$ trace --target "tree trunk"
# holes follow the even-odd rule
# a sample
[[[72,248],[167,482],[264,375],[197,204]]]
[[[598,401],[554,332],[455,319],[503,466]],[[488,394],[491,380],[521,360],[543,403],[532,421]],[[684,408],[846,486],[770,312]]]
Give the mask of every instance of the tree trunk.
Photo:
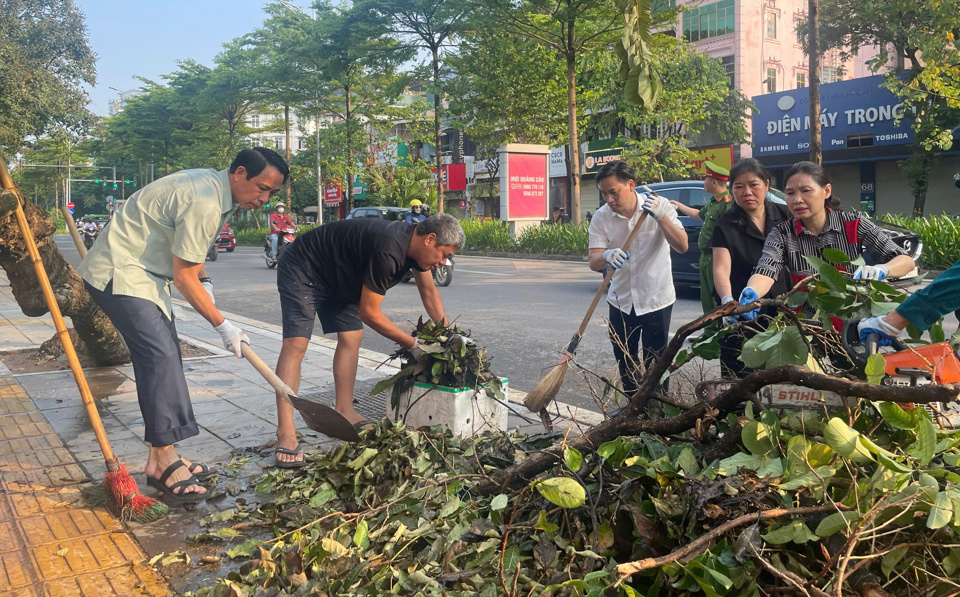
[[[93,301],[85,289],[81,277],[64,259],[52,238],[55,231],[55,224],[48,214],[35,205],[24,201],[23,208],[35,239],[42,261],[62,314],[71,318],[75,329],[98,365],[102,366],[121,364],[129,361],[129,352],[121,337],[107,317]],[[0,204],[0,265],[6,273],[16,301],[26,316],[39,317],[49,312],[14,213],[16,197],[11,193],[5,193]]]
[[[347,166],[346,171],[346,182],[347,208],[348,212],[354,208],[353,186],[351,132],[351,111],[352,107],[351,100],[350,86],[348,84],[345,88],[346,113],[345,113]]]
[[[566,72],[567,76],[568,108],[568,130],[570,153],[570,170],[568,174],[570,182],[571,219],[573,223],[578,224],[581,220],[580,177],[580,149],[578,137],[576,88],[576,55],[574,50],[575,34],[575,23],[572,17],[567,26]]]
[[[434,92],[434,115],[435,149],[436,175],[436,184],[438,199],[438,212],[442,213],[444,210],[444,190],[442,176],[442,162],[440,134],[440,109],[441,103],[439,89],[439,58],[438,47],[434,46],[432,49],[432,57]]]
[[[820,54],[819,31],[819,8],[820,0],[809,0],[808,6],[809,16],[809,28],[808,53],[810,86],[809,90],[810,138],[809,146],[810,160],[818,165],[822,163],[822,142],[820,116]]]
[[[291,158],[290,137],[290,124],[289,105],[284,105],[285,127],[285,131],[286,161],[289,167]],[[288,179],[286,186],[286,208],[288,212],[292,213],[291,185]]]

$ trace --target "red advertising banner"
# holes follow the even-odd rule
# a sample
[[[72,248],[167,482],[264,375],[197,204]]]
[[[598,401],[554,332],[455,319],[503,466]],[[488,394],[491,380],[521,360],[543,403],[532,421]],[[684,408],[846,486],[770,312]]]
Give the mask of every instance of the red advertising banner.
[[[466,191],[467,180],[466,173],[466,164],[451,164],[442,166],[442,182],[445,191],[452,191],[459,192]],[[436,167],[430,170],[436,176]]]
[[[335,207],[340,205],[342,201],[342,191],[339,185],[336,186],[324,188],[324,205],[328,207]]]
[[[508,200],[509,212],[506,219],[534,218],[547,219],[548,190],[547,183],[548,154],[516,154],[510,153],[508,157],[507,172],[509,177]]]

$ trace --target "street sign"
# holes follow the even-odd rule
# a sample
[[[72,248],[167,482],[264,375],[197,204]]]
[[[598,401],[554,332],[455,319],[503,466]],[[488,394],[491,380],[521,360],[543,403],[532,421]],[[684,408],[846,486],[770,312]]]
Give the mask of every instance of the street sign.
[[[68,209],[71,214],[75,213],[74,212],[74,208],[73,207],[69,207]]]
[[[75,204],[72,202],[68,202],[67,204],[67,208],[71,210],[72,210],[75,208]]]

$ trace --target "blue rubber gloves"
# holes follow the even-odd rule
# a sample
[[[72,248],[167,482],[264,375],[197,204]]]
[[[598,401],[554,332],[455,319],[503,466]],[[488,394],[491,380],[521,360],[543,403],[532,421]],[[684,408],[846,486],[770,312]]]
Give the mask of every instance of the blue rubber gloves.
[[[881,317],[872,317],[860,321],[858,325],[859,336],[861,343],[866,344],[868,337],[872,334],[877,334],[879,338],[876,343],[880,346],[891,346],[893,340],[897,338],[902,331],[889,324]]]
[[[758,299],[759,297],[756,291],[750,287],[745,287],[739,298],[739,303],[741,306],[752,302]],[[755,319],[759,313],[759,308],[739,315],[740,320],[751,321]]]

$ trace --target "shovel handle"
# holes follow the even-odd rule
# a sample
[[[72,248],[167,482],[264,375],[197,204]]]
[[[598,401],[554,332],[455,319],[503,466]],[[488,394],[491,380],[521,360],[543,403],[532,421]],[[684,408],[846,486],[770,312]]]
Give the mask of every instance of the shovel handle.
[[[289,397],[297,397],[296,393],[271,370],[259,357],[246,342],[242,342],[242,354],[270,385],[280,394],[289,401]]]

